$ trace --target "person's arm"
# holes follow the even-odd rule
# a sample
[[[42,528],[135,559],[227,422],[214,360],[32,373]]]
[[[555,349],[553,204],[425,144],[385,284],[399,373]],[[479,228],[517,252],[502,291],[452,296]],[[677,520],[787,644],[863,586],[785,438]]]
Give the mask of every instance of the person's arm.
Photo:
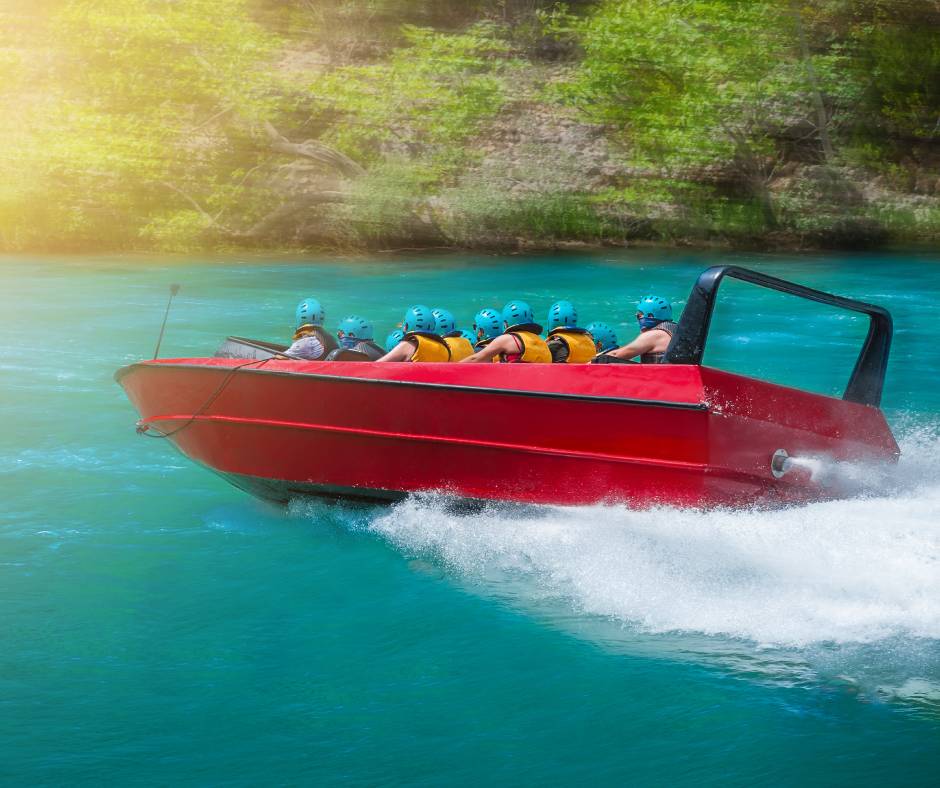
[[[498,337],[488,344],[483,348],[472,355],[463,359],[458,363],[474,363],[489,362],[496,356],[501,353],[516,353],[521,351],[517,344],[516,338],[510,335],[503,335]]]
[[[614,350],[609,351],[608,355],[623,359],[630,359],[653,351],[657,343],[657,337],[651,335],[658,332],[647,331],[640,334],[631,342]]]
[[[402,362],[409,361],[415,353],[417,346],[412,340],[403,340],[398,345],[385,355],[377,359],[377,362]]]

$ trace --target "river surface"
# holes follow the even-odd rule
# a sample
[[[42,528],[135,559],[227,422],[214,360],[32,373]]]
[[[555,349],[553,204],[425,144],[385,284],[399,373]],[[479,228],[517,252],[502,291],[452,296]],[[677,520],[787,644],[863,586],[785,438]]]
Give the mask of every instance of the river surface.
[[[631,510],[623,507],[501,508],[456,515],[431,495],[384,507],[343,507],[298,499],[285,512],[254,501],[160,442],[135,436],[136,415],[111,376],[118,366],[152,354],[170,282],[183,285],[170,317],[163,356],[206,355],[229,333],[286,342],[298,299],[312,294],[324,301],[330,327],[350,311],[375,320],[382,340],[411,302],[449,307],[466,327],[477,308],[523,297],[542,315],[556,297],[574,300],[584,321],[607,320],[628,340],[636,298],[653,291],[683,303],[698,272],[720,259],[711,255],[619,252],[586,256],[485,258],[445,257],[356,261],[0,258],[0,417],[0,782],[16,785],[756,785],[937,785],[940,773],[940,257],[927,255],[824,257],[735,256],[722,258],[891,308],[897,325],[884,406],[904,453],[894,473],[857,467],[858,497],[774,511]],[[832,394],[845,383],[864,326],[852,317],[734,284],[718,307],[709,362]]]

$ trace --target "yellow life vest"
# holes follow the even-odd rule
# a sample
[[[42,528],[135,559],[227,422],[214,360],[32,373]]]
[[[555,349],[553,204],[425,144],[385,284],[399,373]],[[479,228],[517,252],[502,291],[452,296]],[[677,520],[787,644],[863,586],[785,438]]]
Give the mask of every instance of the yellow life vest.
[[[552,363],[551,353],[545,341],[535,332],[523,330],[510,330],[506,333],[519,339],[523,348],[519,358],[515,359],[515,363]],[[506,354],[500,354],[500,361],[506,361]],[[517,354],[508,354],[514,356]]]
[[[464,336],[452,336],[444,337],[444,341],[447,345],[450,351],[451,357],[451,361],[458,362],[474,353],[473,347],[469,341]]]
[[[439,335],[423,332],[409,332],[403,337],[403,341],[413,340],[418,344],[411,358],[411,362],[446,362],[451,360],[451,352],[447,343]]]
[[[568,348],[568,357],[564,363],[575,364],[589,363],[598,352],[592,335],[584,329],[574,329],[566,327],[559,327],[550,332],[548,336],[548,342],[555,338],[564,342]]]

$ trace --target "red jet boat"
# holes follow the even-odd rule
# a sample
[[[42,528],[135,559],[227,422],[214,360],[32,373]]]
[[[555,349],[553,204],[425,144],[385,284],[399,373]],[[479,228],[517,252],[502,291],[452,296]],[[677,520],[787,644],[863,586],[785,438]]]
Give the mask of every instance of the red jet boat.
[[[570,505],[621,501],[636,505],[743,505],[807,500],[834,494],[791,458],[895,462],[900,451],[879,407],[892,336],[892,320],[886,310],[734,266],[718,266],[705,271],[695,284],[663,364],[522,365],[278,360],[280,345],[229,337],[217,357],[151,360],[123,367],[115,376],[140,414],[137,430],[170,440],[182,453],[255,496],[283,503],[298,495],[394,501],[418,491],[443,491],[461,498]],[[730,277],[869,316],[869,331],[842,399],[818,395],[701,365],[720,281]]]

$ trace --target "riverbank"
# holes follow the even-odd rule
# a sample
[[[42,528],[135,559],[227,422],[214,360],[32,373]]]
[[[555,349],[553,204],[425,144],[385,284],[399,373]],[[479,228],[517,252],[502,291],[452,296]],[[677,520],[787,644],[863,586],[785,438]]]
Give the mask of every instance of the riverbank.
[[[673,239],[668,241],[636,240],[621,242],[610,240],[581,241],[548,239],[500,243],[492,242],[478,245],[442,244],[384,247],[380,244],[356,247],[346,244],[310,246],[277,246],[216,244],[171,245],[167,248],[140,247],[132,248],[38,246],[28,249],[12,251],[0,250],[0,259],[29,259],[51,255],[67,260],[95,257],[152,261],[156,256],[162,261],[182,260],[191,258],[228,260],[237,255],[250,260],[289,260],[332,259],[353,262],[369,260],[396,259],[404,255],[415,256],[419,259],[440,255],[449,258],[464,255],[478,255],[484,258],[507,256],[536,256],[552,253],[566,256],[614,254],[633,251],[668,254],[678,253],[739,255],[743,254],[772,255],[790,254],[801,258],[827,254],[889,255],[906,254],[931,258],[940,253],[940,242],[926,241],[915,243],[891,240],[876,245],[836,244],[810,244],[804,238],[777,234],[771,239],[740,239],[734,242],[696,239]]]
[[[366,253],[392,249],[457,249],[497,253],[653,244],[666,247],[776,250],[877,249],[897,245],[940,246],[940,55],[930,34],[940,23],[936,5],[916,0],[892,10],[864,0],[809,7],[787,2],[763,2],[749,14],[735,14],[719,0],[694,5],[620,0],[575,1],[567,11],[550,2],[326,2],[313,5],[219,0],[134,10],[118,0],[89,5],[63,1],[42,12],[26,2],[0,14],[0,61],[5,109],[0,115],[0,250],[41,252],[150,251],[191,253],[278,250]]]

